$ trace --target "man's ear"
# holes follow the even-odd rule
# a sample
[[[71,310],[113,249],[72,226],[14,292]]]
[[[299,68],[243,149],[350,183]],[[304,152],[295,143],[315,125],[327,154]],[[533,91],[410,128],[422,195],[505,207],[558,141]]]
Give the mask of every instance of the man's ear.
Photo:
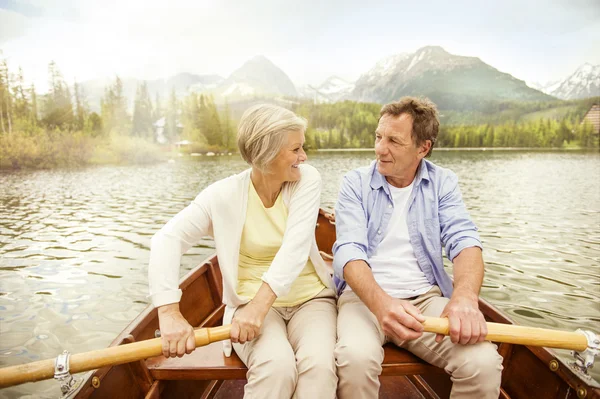
[[[428,154],[430,150],[432,145],[432,141],[430,140],[425,140],[420,146],[419,151],[419,155],[422,159],[423,158]]]

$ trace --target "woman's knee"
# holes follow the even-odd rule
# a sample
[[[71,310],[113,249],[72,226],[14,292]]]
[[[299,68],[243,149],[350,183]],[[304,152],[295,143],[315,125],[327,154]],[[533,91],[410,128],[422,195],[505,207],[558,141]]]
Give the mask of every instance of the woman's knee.
[[[249,375],[254,375],[261,379],[279,380],[295,384],[297,380],[297,371],[295,357],[293,351],[282,350],[278,351],[273,351],[264,356],[256,357],[249,368]]]
[[[301,356],[297,356],[297,369],[299,374],[309,373],[316,378],[328,378],[324,376],[336,375],[336,368],[333,350],[328,351],[322,351],[317,353],[313,353],[309,355],[304,354]]]

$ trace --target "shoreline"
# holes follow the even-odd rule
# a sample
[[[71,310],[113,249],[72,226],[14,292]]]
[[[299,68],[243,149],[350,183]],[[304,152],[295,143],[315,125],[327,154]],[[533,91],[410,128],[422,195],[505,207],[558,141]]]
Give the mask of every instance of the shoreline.
[[[434,147],[433,151],[559,151],[585,151],[594,152],[600,149],[590,147],[588,148],[581,147],[567,148],[553,147],[549,148],[541,147],[455,147],[444,147],[440,148]],[[374,148],[333,148],[331,149],[321,149],[311,150],[309,151],[324,152],[374,152]]]

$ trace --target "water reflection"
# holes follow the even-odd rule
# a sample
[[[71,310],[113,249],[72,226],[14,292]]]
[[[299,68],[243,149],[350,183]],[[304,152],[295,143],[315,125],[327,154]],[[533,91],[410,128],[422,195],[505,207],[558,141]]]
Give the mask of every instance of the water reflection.
[[[100,167],[88,169],[6,173],[0,175],[0,364],[4,366],[56,356],[65,349],[78,352],[105,347],[147,304],[147,265],[150,237],[209,184],[246,168],[245,163],[233,156],[192,159],[141,167]],[[600,176],[600,155],[587,153],[503,152],[433,152],[433,161],[458,173],[464,199],[481,232],[487,269],[482,295],[520,324],[553,328],[600,330],[600,184],[593,176]],[[349,169],[370,164],[373,153],[309,153],[309,161],[321,171],[324,182],[322,204],[325,209],[333,209],[342,177]],[[39,397],[57,397],[59,391],[55,382],[40,382],[0,391],[0,397],[18,397],[29,394]],[[182,257],[181,276],[213,251],[213,241],[204,240]],[[569,356],[566,351],[560,351],[561,356]],[[599,380],[599,369],[593,372]]]

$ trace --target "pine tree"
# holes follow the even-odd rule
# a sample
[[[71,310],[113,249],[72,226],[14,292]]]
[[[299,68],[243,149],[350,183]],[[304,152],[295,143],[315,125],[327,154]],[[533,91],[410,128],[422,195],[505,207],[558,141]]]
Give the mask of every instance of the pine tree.
[[[8,132],[8,134],[12,134],[12,97],[10,92],[11,86],[9,76],[8,66],[6,60],[3,60],[0,64],[0,80],[2,88],[1,96],[0,101],[0,115],[3,115],[2,124],[2,128],[4,133]]]
[[[207,139],[209,144],[220,147],[222,147],[223,143],[223,136],[221,130],[221,125],[220,120],[216,106],[212,97],[207,97],[206,100],[205,117],[204,134]]]
[[[124,133],[129,131],[128,126],[130,122],[127,110],[127,102],[123,92],[123,85],[121,79],[117,76],[113,85],[110,86],[105,89],[105,94],[101,102],[101,106],[102,122],[105,133],[109,133],[113,131],[120,133]]]
[[[176,141],[179,135],[178,128],[179,123],[178,118],[178,103],[175,91],[173,87],[168,103],[166,113],[165,135],[167,139],[167,141],[172,142]]]
[[[29,105],[25,90],[25,86],[23,74],[21,66],[19,67],[17,75],[14,80],[14,84],[12,88],[13,93],[14,105],[14,112],[15,118],[22,120],[27,120],[29,115]]]
[[[4,74],[2,73],[2,69],[0,69],[0,127],[2,129],[2,133],[6,135],[6,130],[4,120],[5,120],[4,111],[5,97],[5,93],[7,90],[7,82],[5,82],[4,78]],[[0,64],[0,68],[2,67],[2,64]],[[0,53],[1,55],[1,50]]]
[[[49,65],[49,92],[46,96],[44,104],[43,120],[46,126],[52,129],[56,128],[65,129],[69,129],[73,127],[74,117],[70,91],[68,87],[65,83],[54,61],[51,61]]]
[[[31,123],[33,127],[37,126],[38,122],[38,114],[37,97],[34,84],[32,84],[30,88],[29,92],[31,103],[30,114],[29,118]]]
[[[144,82],[138,86],[135,99],[132,122],[132,135],[142,137],[151,138],[153,135],[152,105],[148,91],[146,82]]]
[[[226,101],[223,113],[221,129],[223,137],[222,144],[223,142],[224,147],[230,150],[234,149],[236,144],[235,141],[235,131],[232,125],[230,114],[230,110],[229,106],[228,101]]]
[[[160,119],[160,118],[164,117],[164,111],[162,108],[161,100],[160,99],[160,95],[157,90],[156,94],[155,101],[152,118],[154,123]]]
[[[83,91],[80,85],[75,81],[74,84],[75,109],[75,119],[74,123],[76,130],[80,131],[84,129],[87,113],[87,108],[85,102]]]

